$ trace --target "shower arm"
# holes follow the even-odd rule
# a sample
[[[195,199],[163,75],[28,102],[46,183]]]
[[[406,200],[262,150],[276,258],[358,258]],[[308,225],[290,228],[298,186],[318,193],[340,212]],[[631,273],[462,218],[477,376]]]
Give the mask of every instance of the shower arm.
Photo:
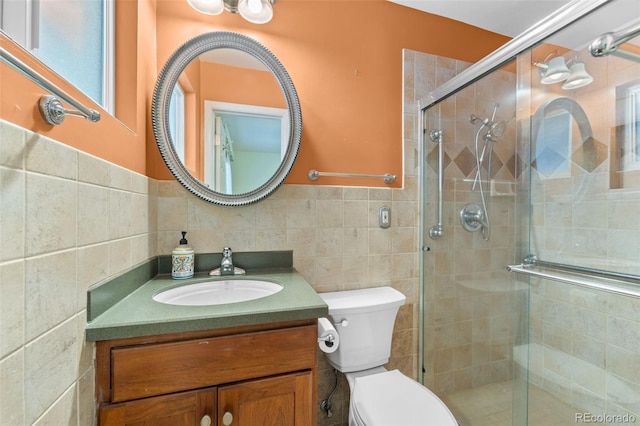
[[[443,236],[443,189],[444,155],[443,130],[432,130],[429,135],[430,139],[434,142],[438,144],[438,179],[437,183],[438,189],[438,220],[437,224],[430,228],[429,233],[430,238],[437,239]]]

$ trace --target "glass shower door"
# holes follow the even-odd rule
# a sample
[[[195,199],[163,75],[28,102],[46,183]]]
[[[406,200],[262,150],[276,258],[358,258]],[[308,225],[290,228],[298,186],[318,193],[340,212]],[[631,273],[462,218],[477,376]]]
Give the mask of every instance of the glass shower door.
[[[640,225],[640,168],[636,167],[640,116],[636,104],[640,80],[640,55],[592,57],[589,47],[601,34],[587,31],[589,26],[579,21],[519,57],[519,102],[520,144],[517,151],[526,159],[528,182],[521,181],[523,210],[527,199],[530,209],[528,223],[519,227],[522,241],[529,241],[514,269],[515,276],[530,287],[529,339],[515,349],[528,353],[528,364],[521,374],[527,377],[528,425],[574,425],[578,423],[633,424],[640,420],[640,290]],[[588,73],[582,86],[567,84],[572,78],[553,84],[542,84],[544,72],[530,65],[550,55],[563,58],[570,69]],[[603,20],[621,2],[613,1],[589,17],[591,22]],[[635,51],[640,43],[640,26],[636,23],[636,34],[619,49]],[[631,23],[609,28],[612,33],[629,27]]]
[[[515,349],[526,337],[527,287],[507,272],[505,266],[516,258],[516,188],[517,180],[515,102],[516,75],[512,69],[503,68],[422,112],[420,128],[422,132],[421,148],[422,272],[422,310],[421,355],[423,383],[437,394],[448,406],[462,426],[526,424],[526,368],[516,371]],[[470,211],[472,226],[463,226],[461,218]],[[444,68],[452,65],[439,57],[435,62]],[[525,366],[528,360],[519,359]]]

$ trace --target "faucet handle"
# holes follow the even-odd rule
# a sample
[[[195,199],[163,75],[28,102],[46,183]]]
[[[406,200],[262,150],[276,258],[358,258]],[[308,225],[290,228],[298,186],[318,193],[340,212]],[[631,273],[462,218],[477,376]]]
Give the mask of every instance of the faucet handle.
[[[232,255],[232,251],[230,247],[224,247],[222,253],[224,258],[225,257],[230,257]]]

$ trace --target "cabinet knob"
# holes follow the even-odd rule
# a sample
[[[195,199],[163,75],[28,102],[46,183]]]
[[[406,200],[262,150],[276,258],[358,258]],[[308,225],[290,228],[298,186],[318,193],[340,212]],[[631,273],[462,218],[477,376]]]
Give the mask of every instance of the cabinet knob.
[[[210,416],[208,415],[204,415],[201,420],[200,422],[200,426],[211,426],[212,422],[212,420]]]
[[[232,424],[233,420],[233,416],[231,412],[225,412],[225,413],[222,418],[222,422],[224,426],[229,426]]]

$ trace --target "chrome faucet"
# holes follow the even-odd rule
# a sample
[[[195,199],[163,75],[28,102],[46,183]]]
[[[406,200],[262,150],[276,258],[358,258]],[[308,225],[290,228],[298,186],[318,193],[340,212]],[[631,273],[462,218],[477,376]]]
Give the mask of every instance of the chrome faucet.
[[[240,275],[245,274],[245,271],[242,269],[233,265],[232,254],[232,250],[228,247],[224,247],[222,253],[222,259],[220,267],[210,271],[209,275],[218,275],[222,276],[233,275]]]
[[[221,263],[220,270],[220,275],[234,275],[234,268],[232,258],[232,250],[228,247],[224,247],[222,254],[223,256]]]

